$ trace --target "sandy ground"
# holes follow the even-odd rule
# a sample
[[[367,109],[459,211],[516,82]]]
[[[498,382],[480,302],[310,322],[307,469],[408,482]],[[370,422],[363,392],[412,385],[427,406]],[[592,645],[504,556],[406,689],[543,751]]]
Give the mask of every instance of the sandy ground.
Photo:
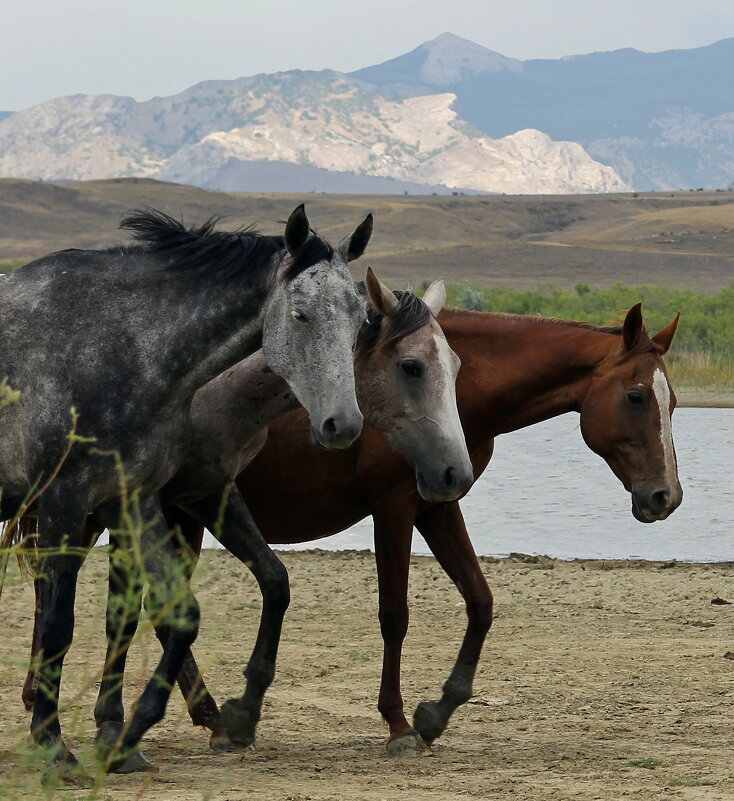
[[[714,598],[734,601],[734,564],[720,565],[483,560],[483,568],[495,593],[497,617],[475,683],[475,697],[456,713],[448,730],[429,752],[410,759],[387,758],[384,749],[385,731],[375,707],[381,667],[381,644],[376,619],[376,586],[372,556],[366,553],[311,552],[283,555],[291,573],[293,593],[276,680],[268,695],[256,750],[243,754],[209,752],[205,732],[190,727],[180,695],[173,695],[166,720],[147,734],[144,751],[160,767],[156,775],[110,776],[98,790],[49,792],[45,798],[157,799],[179,801],[285,801],[511,799],[734,799],[734,605],[711,605]],[[195,650],[212,689],[220,700],[241,692],[241,666],[251,645],[259,604],[255,583],[228,554],[209,552],[197,574],[197,593],[203,609],[203,628]],[[457,593],[432,558],[415,557],[411,577],[411,627],[405,649],[403,694],[410,711],[421,700],[437,698],[457,651],[464,627],[464,610]],[[4,631],[0,646],[0,704],[5,718],[0,736],[0,799],[44,798],[26,737],[27,719],[19,700],[29,637],[30,588],[11,570],[2,601]],[[77,610],[77,635],[65,672],[63,721],[71,746],[90,769],[95,674],[101,663],[104,640],[101,610],[103,553],[96,553],[85,567]],[[129,690],[138,692],[159,650],[147,627],[134,646]]]

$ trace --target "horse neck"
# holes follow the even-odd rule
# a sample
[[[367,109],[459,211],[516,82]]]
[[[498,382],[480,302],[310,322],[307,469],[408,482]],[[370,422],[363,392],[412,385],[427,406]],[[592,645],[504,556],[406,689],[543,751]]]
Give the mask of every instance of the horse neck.
[[[464,427],[485,438],[516,430],[570,411],[579,411],[594,370],[619,343],[619,337],[597,330],[550,319],[498,314],[445,310],[439,319],[451,346],[463,362],[457,382],[457,397]]]
[[[229,367],[248,356],[260,347],[265,313],[274,282],[277,266],[275,262],[267,271],[261,270],[250,280],[222,282],[213,286],[208,282],[197,283],[187,277],[167,276],[166,284],[156,299],[157,306],[155,323],[144,331],[151,340],[158,340],[157,367],[159,374],[166,377],[165,383],[175,397],[191,397],[194,393]],[[158,337],[151,335],[156,328]]]
[[[226,430],[228,442],[236,450],[258,431],[284,413],[298,407],[299,403],[286,381],[271,371],[268,367],[262,349],[252,355],[227,369],[196,392],[192,407],[192,420],[195,427],[207,430],[214,427],[218,430]]]

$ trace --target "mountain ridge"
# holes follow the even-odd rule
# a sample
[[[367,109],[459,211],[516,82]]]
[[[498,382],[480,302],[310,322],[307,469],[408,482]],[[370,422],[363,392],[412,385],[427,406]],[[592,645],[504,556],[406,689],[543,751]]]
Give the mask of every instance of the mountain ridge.
[[[423,186],[425,192],[461,190],[484,192],[538,193],[627,191],[629,187],[609,168],[597,163],[576,143],[553,142],[540,132],[519,131],[497,141],[466,125],[453,110],[455,96],[447,93],[396,100],[373,92],[333,70],[279,72],[223,81],[202,82],[176,95],[139,102],[129,97],[76,95],[55,99],[20,111],[0,123],[0,174],[43,180],[84,180],[136,175],[221,188],[226,164],[232,168],[226,182],[229,189],[248,190],[247,181],[232,183],[234,173],[252,176],[251,162],[280,162],[271,169],[288,185],[282,162],[294,165],[290,175],[295,182],[296,166],[316,168],[308,174],[315,182],[312,189],[322,192],[321,170],[397,181],[396,185],[381,183],[381,189],[399,192],[399,183]]]

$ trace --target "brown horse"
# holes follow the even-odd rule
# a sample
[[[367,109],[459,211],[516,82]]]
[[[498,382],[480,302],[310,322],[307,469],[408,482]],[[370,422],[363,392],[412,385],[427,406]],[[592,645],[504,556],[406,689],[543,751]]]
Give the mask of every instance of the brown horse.
[[[443,732],[453,711],[471,697],[473,676],[492,620],[492,595],[474,553],[458,502],[428,503],[418,496],[414,471],[368,426],[350,449],[328,454],[311,445],[307,415],[297,410],[272,423],[266,446],[236,481],[262,533],[270,544],[312,541],[340,531],[372,514],[379,587],[379,618],[384,644],[383,670],[378,707],[390,730],[387,750],[392,753],[416,749],[421,739],[430,744]],[[580,413],[581,431],[588,446],[602,457],[632,496],[632,514],[643,523],[667,518],[682,500],[671,430],[671,415],[676,403],[662,358],[671,346],[679,318],[651,338],[646,332],[639,304],[630,309],[621,327],[602,327],[555,319],[447,310],[438,317],[450,345],[463,362],[457,381],[457,401],[476,478],[484,471],[492,455],[495,437],[573,410]],[[413,526],[417,527],[437,559],[464,597],[469,622],[458,657],[439,701],[419,704],[412,728],[405,717],[400,687],[400,655],[408,624],[407,586]],[[190,710],[195,724],[221,731],[216,702],[207,694]],[[191,655],[178,679],[186,698],[202,683]],[[200,548],[202,529],[193,521],[181,520],[188,542]]]

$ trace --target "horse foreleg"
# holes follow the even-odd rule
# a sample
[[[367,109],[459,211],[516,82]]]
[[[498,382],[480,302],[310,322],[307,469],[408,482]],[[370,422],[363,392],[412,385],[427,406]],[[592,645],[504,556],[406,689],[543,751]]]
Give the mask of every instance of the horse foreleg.
[[[188,649],[177,679],[178,684],[187,706],[193,725],[208,728],[212,733],[208,743],[213,750],[229,750],[232,746],[223,729],[220,711],[215,700],[209,692],[191,650]],[[191,555],[200,556],[204,526],[182,510],[175,507],[169,507],[166,511],[166,518],[170,529],[177,527]],[[189,579],[193,573],[195,563],[193,559],[187,562]],[[163,645],[163,631],[156,627],[156,634]]]
[[[66,492],[62,482],[57,480],[41,497],[38,504],[39,530],[38,554],[39,558],[39,598],[38,637],[41,649],[36,672],[38,683],[31,724],[31,732],[36,743],[43,748],[49,764],[45,779],[50,780],[58,778],[67,783],[88,787],[92,782],[63,742],[58,712],[58,703],[64,659],[73,639],[74,623],[74,607],[78,575],[83,559],[82,535],[85,513],[82,504],[76,502],[72,492]]]
[[[222,545],[247,566],[255,577],[262,593],[263,604],[256,644],[244,672],[247,681],[243,697],[226,701],[221,710],[222,723],[227,736],[235,746],[246,747],[254,742],[256,726],[260,719],[264,695],[273,680],[284,615],[290,602],[289,580],[285,567],[263,539],[236,486],[232,485],[226,492],[223,505],[220,496],[214,496],[186,507],[213,532]]]
[[[386,747],[389,754],[394,755],[415,752],[419,745],[418,736],[406,719],[401,691],[401,660],[403,643],[408,629],[409,617],[407,594],[413,522],[411,517],[396,514],[397,509],[393,508],[384,513],[378,512],[373,514],[375,553],[378,578],[379,600],[379,620],[383,644],[383,663],[378,708],[390,731]]]
[[[439,562],[464,598],[468,619],[468,624],[458,657],[450,676],[444,685],[441,699],[437,702],[423,702],[418,706],[414,715],[414,727],[429,745],[443,733],[453,712],[471,697],[473,680],[483,644],[492,622],[493,598],[473,549],[458,502],[453,502],[433,507],[420,515],[414,523]]]

